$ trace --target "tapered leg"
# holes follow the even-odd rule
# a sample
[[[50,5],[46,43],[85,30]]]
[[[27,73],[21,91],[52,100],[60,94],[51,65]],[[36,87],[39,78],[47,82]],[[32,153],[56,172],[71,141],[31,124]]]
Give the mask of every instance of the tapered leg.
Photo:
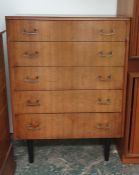
[[[105,161],[108,161],[109,159],[110,149],[111,143],[111,139],[105,139],[104,144],[104,155]]]
[[[34,161],[34,151],[33,140],[27,140],[28,153],[29,163],[33,163]]]

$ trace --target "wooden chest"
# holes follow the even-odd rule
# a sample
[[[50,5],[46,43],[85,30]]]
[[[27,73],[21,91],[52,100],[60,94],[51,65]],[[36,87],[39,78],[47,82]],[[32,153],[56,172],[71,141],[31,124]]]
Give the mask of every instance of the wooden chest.
[[[124,18],[113,18],[73,17],[21,17],[6,17],[7,27],[10,75],[12,100],[12,106],[14,129],[14,135],[16,139],[47,139],[80,138],[118,138],[123,136],[124,120],[124,114],[127,71],[128,41],[129,31],[129,20]]]

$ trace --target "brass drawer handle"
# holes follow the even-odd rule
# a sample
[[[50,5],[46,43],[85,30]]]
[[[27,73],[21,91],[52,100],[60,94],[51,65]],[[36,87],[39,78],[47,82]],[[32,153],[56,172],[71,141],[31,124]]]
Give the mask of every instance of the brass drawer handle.
[[[27,76],[24,80],[24,82],[31,83],[38,83],[39,81],[39,76],[34,77],[36,78],[31,78]]]
[[[111,127],[109,123],[106,124],[98,123],[96,126],[97,129],[109,130]]]
[[[35,107],[36,106],[40,106],[40,101],[38,100],[35,101],[27,100],[26,105],[29,106]]]
[[[40,124],[38,123],[35,124],[31,123],[28,125],[27,124],[27,129],[30,130],[34,131],[42,129],[40,127]]]
[[[112,76],[110,75],[109,74],[106,78],[100,75],[96,78],[100,81],[111,81],[112,80]]]
[[[104,100],[100,98],[97,99],[97,104],[102,105],[110,105],[111,104],[111,100],[109,99]]]
[[[116,35],[116,33],[114,29],[111,29],[110,32],[105,32],[104,29],[102,29],[99,31],[100,35],[109,36]]]
[[[99,57],[107,57],[111,58],[113,56],[113,52],[111,51],[107,53],[105,53],[102,51],[101,51],[98,53]]]
[[[28,31],[25,29],[23,30],[23,34],[26,35],[37,35],[39,31],[39,30],[34,28],[32,31]]]
[[[39,54],[39,52],[37,51],[33,52],[35,53],[31,53],[25,52],[23,55],[24,57],[29,58],[37,58]]]

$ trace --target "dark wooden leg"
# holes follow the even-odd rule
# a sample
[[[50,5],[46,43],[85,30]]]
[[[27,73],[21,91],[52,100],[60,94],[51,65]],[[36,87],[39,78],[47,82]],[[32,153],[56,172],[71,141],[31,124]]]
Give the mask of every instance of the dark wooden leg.
[[[110,149],[111,143],[111,139],[105,139],[104,142],[104,155],[105,161],[108,161],[109,159]]]
[[[34,151],[33,140],[27,140],[28,153],[29,163],[33,163],[34,161]]]

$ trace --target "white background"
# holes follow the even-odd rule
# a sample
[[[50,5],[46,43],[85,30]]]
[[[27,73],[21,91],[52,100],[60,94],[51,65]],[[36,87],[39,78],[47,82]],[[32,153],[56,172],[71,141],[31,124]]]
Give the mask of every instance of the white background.
[[[0,31],[4,30],[5,28],[5,16],[20,14],[68,14],[74,15],[72,14],[89,15],[116,15],[117,1],[118,0],[0,0]],[[4,36],[4,40],[5,58],[6,75],[7,85],[8,99],[9,111],[10,125],[10,129],[12,132],[11,116],[10,97],[9,89],[8,66],[7,58],[6,43],[6,36]]]
[[[116,8],[117,0],[0,0],[0,30],[4,29],[4,16],[10,15],[21,14],[83,14],[102,15],[115,15],[116,13]]]

